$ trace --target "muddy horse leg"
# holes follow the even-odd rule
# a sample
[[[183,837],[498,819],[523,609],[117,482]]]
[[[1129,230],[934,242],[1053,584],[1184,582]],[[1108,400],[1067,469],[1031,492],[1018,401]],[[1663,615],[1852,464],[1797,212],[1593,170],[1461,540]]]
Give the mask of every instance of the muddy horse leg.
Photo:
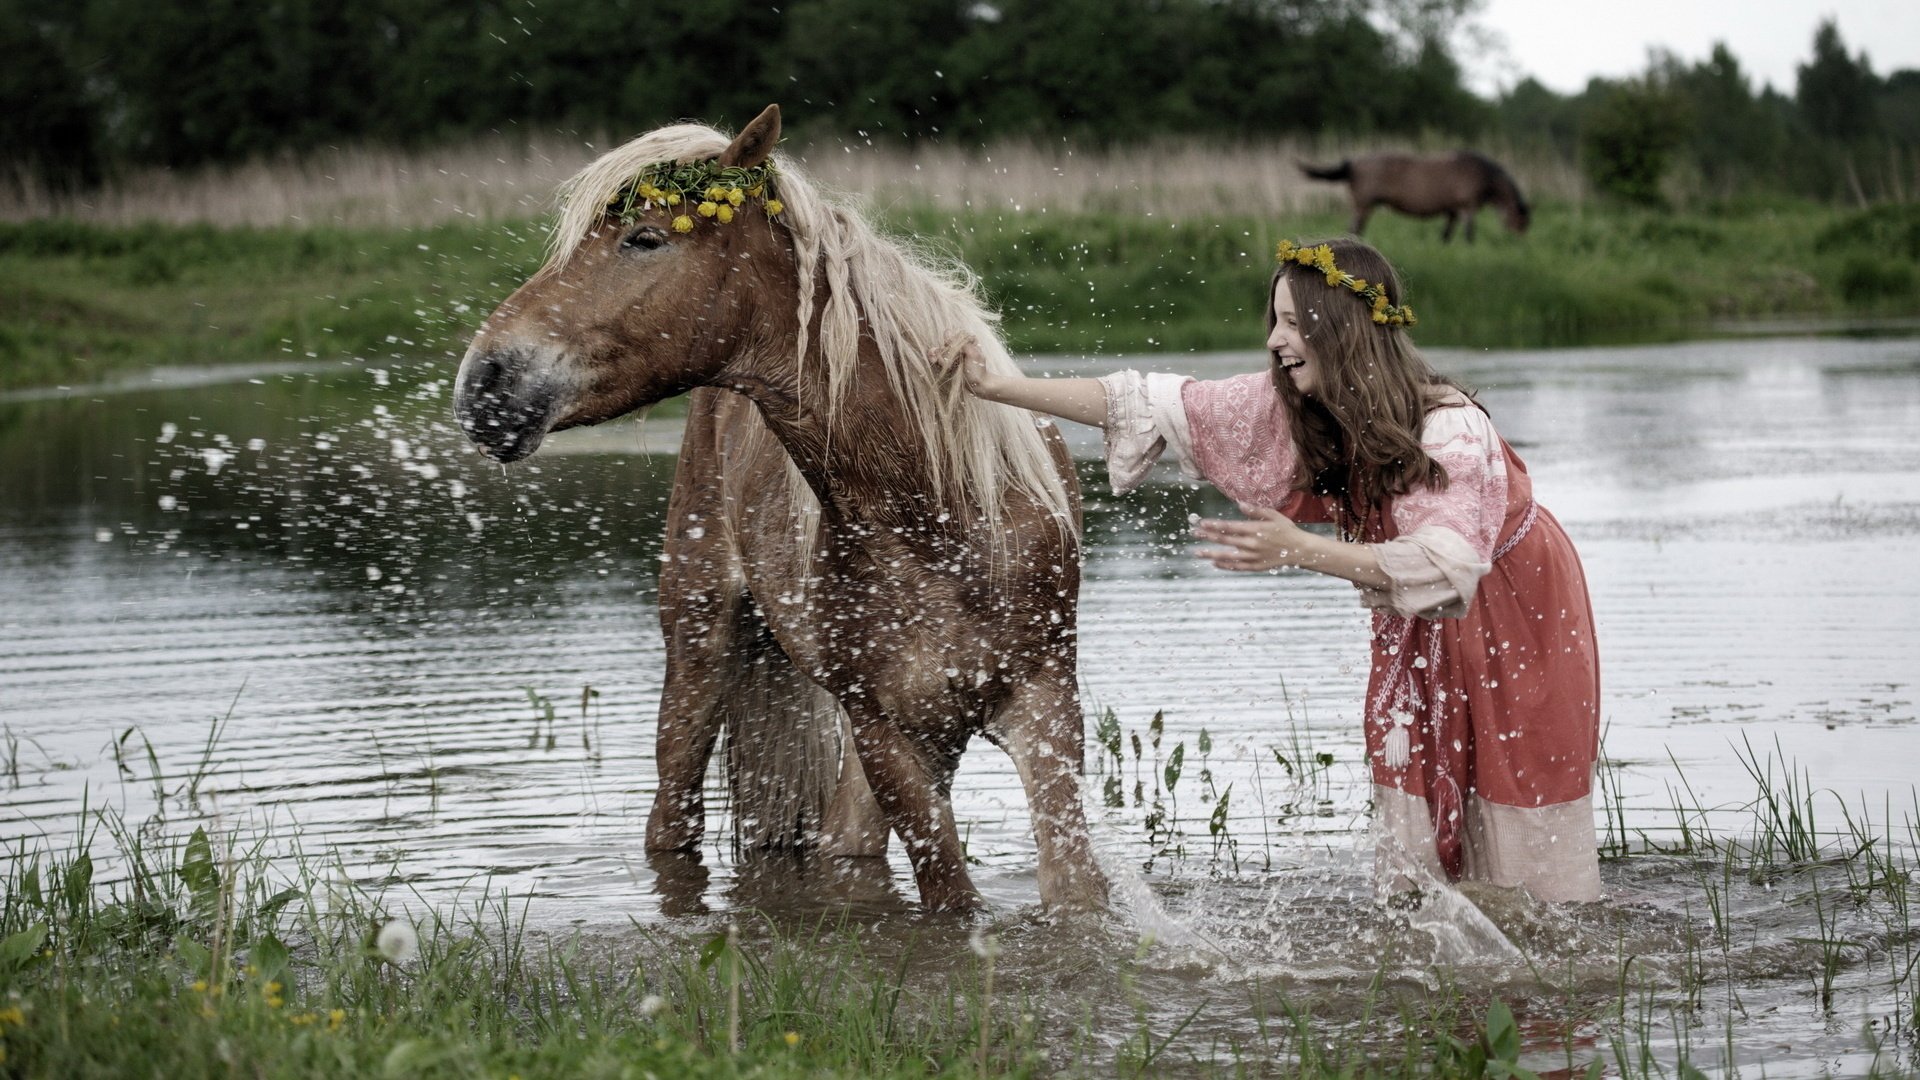
[[[1094,858],[1082,800],[1080,776],[1083,760],[1082,717],[1077,694],[1071,687],[1053,686],[1037,679],[1022,685],[1000,709],[991,726],[997,740],[1016,764],[1026,793],[1038,852],[1038,881],[1042,904],[1049,909],[1090,910],[1106,907],[1109,884]]]
[[[724,506],[721,464],[715,448],[715,407],[721,400],[718,391],[698,391],[691,397],[687,430],[670,497],[659,594],[661,624],[666,644],[666,670],[658,717],[656,768],[659,784],[648,822],[645,847],[650,851],[686,850],[697,846],[704,832],[703,778],[723,721],[724,663],[746,601],[732,536],[720,527]]]
[[[720,700],[724,691],[720,651],[725,649],[724,637],[737,618],[719,595],[697,593],[685,598],[675,625],[668,628],[668,655],[665,681],[661,697],[656,744],[656,769],[659,783],[647,825],[646,846],[649,851],[687,850],[696,847],[704,834],[704,778],[724,717]]]
[[[937,911],[974,911],[986,906],[965,869],[964,856],[948,793],[959,754],[930,747],[902,732],[896,723],[867,702],[856,702],[850,708],[861,767],[880,808],[894,832],[898,834],[911,863],[923,906]]]

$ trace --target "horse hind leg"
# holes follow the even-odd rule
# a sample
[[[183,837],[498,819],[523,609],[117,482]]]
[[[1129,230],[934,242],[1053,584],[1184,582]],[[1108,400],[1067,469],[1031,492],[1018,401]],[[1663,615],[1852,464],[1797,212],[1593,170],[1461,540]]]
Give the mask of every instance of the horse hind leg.
[[[1110,885],[1095,860],[1083,803],[1080,778],[1084,749],[1079,701],[1073,689],[1036,680],[1022,684],[999,710],[990,730],[1015,763],[1027,795],[1038,854],[1037,876],[1043,907],[1056,910],[1092,910],[1106,907]]]

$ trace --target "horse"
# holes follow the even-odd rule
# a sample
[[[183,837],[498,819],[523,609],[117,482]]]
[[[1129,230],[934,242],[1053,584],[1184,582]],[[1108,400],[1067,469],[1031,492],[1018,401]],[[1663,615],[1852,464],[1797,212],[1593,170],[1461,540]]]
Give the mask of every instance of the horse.
[[[703,776],[723,729],[738,847],[850,858],[884,856],[889,832],[901,837],[925,908],[964,911],[984,906],[968,875],[949,797],[958,758],[973,734],[983,734],[1013,758],[1030,806],[1042,905],[1060,910],[1104,907],[1109,885],[1094,859],[1080,793],[1083,741],[1075,633],[1081,554],[1078,484],[1058,430],[1027,412],[976,400],[931,354],[955,334],[978,338],[996,371],[1015,371],[970,273],[879,235],[858,210],[825,197],[776,147],[781,111],[771,105],[733,138],[699,123],[663,126],[606,153],[566,183],[546,263],[487,316],[462,359],[455,387],[455,420],[484,454],[505,463],[531,455],[548,432],[600,423],[684,393],[690,414],[669,502],[658,607],[668,650],[656,745],[659,785],[645,831],[649,853],[693,852],[704,834]],[[769,177],[755,187],[696,191],[685,201],[641,180],[665,168]]]
[[[1382,204],[1416,217],[1449,216],[1441,238],[1449,242],[1456,227],[1464,221],[1466,241],[1473,241],[1475,216],[1482,205],[1492,203],[1500,212],[1508,230],[1524,234],[1530,222],[1530,208],[1514,179],[1503,167],[1483,155],[1465,150],[1431,157],[1392,153],[1362,155],[1325,167],[1300,163],[1301,171],[1310,178],[1347,182],[1355,211],[1349,232],[1360,236],[1374,208]]]

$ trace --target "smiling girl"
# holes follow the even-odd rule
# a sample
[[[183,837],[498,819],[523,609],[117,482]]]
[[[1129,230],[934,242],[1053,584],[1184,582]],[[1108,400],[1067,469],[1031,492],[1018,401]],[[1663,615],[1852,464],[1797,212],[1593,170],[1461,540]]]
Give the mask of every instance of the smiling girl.
[[[1404,330],[1414,322],[1396,274],[1379,251],[1354,239],[1307,246],[1282,243],[1267,306],[1269,370],[1216,381],[1125,371],[1099,379],[1039,379],[991,374],[969,340],[946,350],[978,397],[1105,428],[1109,476],[1116,494],[1134,490],[1161,454],[1171,451],[1188,477],[1207,480],[1238,502],[1245,520],[1202,520],[1195,533],[1215,545],[1197,553],[1225,571],[1301,568],[1351,581],[1372,613],[1372,663],[1364,710],[1366,748],[1375,783],[1377,881],[1387,893],[1405,892],[1430,879],[1484,881],[1563,901],[1597,899],[1599,883],[1591,792],[1598,747],[1599,677],[1590,606],[1579,558],[1559,523],[1533,499],[1531,478],[1477,402],[1427,363]],[[1296,522],[1332,523],[1338,536],[1303,530]]]

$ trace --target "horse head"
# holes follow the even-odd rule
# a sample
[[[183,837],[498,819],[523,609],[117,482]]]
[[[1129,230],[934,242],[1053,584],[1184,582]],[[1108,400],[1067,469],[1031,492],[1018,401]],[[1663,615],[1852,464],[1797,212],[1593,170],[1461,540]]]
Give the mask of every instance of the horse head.
[[[755,295],[792,295],[793,249],[771,217],[780,207],[766,200],[725,201],[699,208],[685,197],[608,200],[645,167],[667,161],[709,161],[721,168],[754,169],[767,161],[780,134],[780,110],[771,105],[729,143],[711,129],[690,125],[660,129],[604,156],[573,178],[547,263],[488,316],[462,360],[455,386],[455,414],[462,431],[490,457],[508,463],[531,455],[550,431],[596,424],[721,379],[752,333]]]

